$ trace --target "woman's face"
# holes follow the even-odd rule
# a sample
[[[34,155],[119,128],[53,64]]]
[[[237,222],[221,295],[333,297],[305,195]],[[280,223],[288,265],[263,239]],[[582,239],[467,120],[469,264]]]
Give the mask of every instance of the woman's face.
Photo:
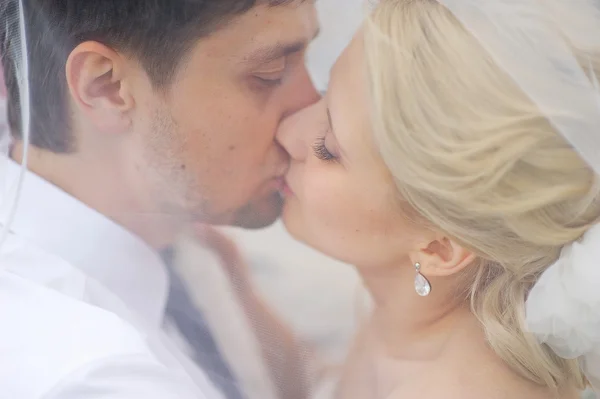
[[[369,104],[362,38],[359,34],[341,56],[332,70],[329,90],[325,98],[314,105],[288,118],[282,125],[277,138],[291,156],[291,165],[287,175],[286,200],[282,219],[292,235],[330,256],[358,266],[391,266],[404,261],[409,251],[415,247],[419,238],[418,230],[401,215],[400,208],[394,198],[396,194],[394,185],[388,171],[375,150],[369,118]]]

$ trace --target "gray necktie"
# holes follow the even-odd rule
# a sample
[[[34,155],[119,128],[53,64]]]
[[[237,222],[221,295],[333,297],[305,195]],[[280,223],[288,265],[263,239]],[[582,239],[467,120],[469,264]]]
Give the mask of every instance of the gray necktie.
[[[194,350],[194,359],[212,381],[223,393],[227,399],[245,399],[240,390],[237,382],[217,346],[210,329],[200,310],[194,305],[187,292],[185,284],[171,266],[173,261],[173,249],[162,252],[164,257],[170,277],[170,291],[165,314],[172,319],[180,332]]]

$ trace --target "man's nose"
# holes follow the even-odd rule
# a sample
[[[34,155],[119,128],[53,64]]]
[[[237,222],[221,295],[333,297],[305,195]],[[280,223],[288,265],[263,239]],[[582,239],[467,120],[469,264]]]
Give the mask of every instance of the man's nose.
[[[305,161],[317,133],[318,127],[315,122],[318,116],[318,109],[320,102],[311,105],[299,111],[283,120],[278,130],[276,139],[279,143],[288,153],[293,161]]]
[[[288,97],[286,111],[284,117],[291,115],[317,102],[321,97],[314,85],[306,67],[302,67],[302,72],[297,77],[297,81],[294,87],[293,93]]]

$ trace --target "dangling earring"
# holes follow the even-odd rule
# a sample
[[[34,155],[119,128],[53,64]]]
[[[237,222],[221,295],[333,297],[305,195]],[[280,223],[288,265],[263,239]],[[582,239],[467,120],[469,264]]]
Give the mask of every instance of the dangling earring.
[[[416,272],[417,272],[414,283],[415,290],[417,294],[423,297],[428,296],[431,291],[431,286],[428,280],[420,273],[421,265],[417,262],[415,265]]]

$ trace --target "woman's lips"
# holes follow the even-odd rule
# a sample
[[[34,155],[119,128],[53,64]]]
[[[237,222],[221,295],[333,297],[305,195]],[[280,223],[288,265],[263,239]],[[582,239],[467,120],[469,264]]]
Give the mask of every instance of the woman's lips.
[[[286,197],[294,196],[294,192],[293,191],[290,187],[287,182],[287,180],[283,180],[283,184],[282,186],[281,193]]]

